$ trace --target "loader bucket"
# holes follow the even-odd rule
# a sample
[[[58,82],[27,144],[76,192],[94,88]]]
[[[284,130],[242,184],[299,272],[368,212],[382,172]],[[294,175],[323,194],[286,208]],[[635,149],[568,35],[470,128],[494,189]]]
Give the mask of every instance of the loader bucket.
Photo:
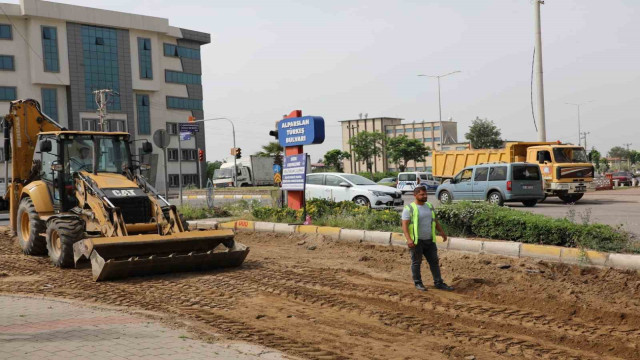
[[[74,256],[76,264],[83,258],[88,258],[91,262],[93,277],[95,281],[111,280],[135,276],[191,271],[201,271],[216,268],[236,267],[241,265],[249,252],[249,248],[234,241],[234,234],[232,230],[207,230],[186,232],[162,236],[163,235],[150,234],[121,237],[112,237],[90,238],[82,240],[74,244]]]

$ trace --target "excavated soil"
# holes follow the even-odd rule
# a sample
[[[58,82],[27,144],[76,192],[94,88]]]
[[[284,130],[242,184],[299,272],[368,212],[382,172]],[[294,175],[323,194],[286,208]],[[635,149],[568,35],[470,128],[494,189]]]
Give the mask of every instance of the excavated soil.
[[[318,236],[262,234],[238,234],[236,239],[252,248],[243,268],[203,273],[185,273],[98,283],[92,282],[90,269],[61,270],[51,266],[47,258],[23,256],[16,243],[5,231],[0,237],[0,293],[16,293],[70,299],[87,303],[116,306],[127,311],[152,314],[169,324],[186,328],[201,338],[210,341],[221,339],[241,340],[277,349],[297,358],[317,359],[640,359],[640,275],[636,272],[584,268],[538,261],[440,251],[443,277],[457,289],[453,292],[443,292],[431,288],[425,293],[416,292],[411,283],[408,250],[401,248],[337,242]],[[431,277],[425,263],[423,270],[426,284]]]

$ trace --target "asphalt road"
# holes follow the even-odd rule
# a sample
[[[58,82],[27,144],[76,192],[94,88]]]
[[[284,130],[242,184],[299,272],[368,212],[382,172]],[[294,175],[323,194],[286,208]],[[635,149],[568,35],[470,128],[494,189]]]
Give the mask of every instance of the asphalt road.
[[[640,187],[614,190],[591,192],[586,194],[583,198],[574,204],[565,204],[557,198],[549,198],[532,208],[525,207],[520,203],[507,203],[506,206],[519,210],[550,216],[556,218],[573,217],[574,221],[579,222],[586,220],[591,223],[600,223],[615,226],[622,225],[623,229],[635,235],[636,239],[640,239]],[[413,200],[413,196],[410,192],[402,196],[406,205]],[[437,207],[439,203],[434,194],[430,193],[428,200]]]

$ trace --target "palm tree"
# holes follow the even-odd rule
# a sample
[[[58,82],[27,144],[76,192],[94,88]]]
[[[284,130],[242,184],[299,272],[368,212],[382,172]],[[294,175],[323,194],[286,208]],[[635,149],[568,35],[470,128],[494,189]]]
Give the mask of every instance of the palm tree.
[[[278,155],[276,154],[281,154],[284,150],[284,149],[279,143],[274,141],[275,142],[270,142],[266,145],[262,146],[262,151],[257,152],[255,155],[260,156],[268,157]]]

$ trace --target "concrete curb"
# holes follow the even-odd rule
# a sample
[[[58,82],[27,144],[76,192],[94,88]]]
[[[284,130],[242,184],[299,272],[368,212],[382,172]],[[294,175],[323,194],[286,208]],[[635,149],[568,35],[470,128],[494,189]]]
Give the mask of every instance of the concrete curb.
[[[586,266],[610,267],[620,269],[640,270],[640,255],[609,253],[573,248],[545,245],[531,244],[507,241],[484,241],[450,237],[446,243],[438,236],[436,242],[439,250],[451,250],[471,253],[486,254],[523,258],[530,258],[562,263]],[[206,229],[216,228],[243,231],[270,232],[288,234],[296,233],[303,234],[320,234],[337,240],[359,243],[363,242],[377,245],[406,247],[406,242],[403,234],[399,233],[345,229],[334,227],[307,225],[290,225],[281,223],[258,222],[243,220],[233,222],[219,223],[206,221],[189,221],[191,228]]]

